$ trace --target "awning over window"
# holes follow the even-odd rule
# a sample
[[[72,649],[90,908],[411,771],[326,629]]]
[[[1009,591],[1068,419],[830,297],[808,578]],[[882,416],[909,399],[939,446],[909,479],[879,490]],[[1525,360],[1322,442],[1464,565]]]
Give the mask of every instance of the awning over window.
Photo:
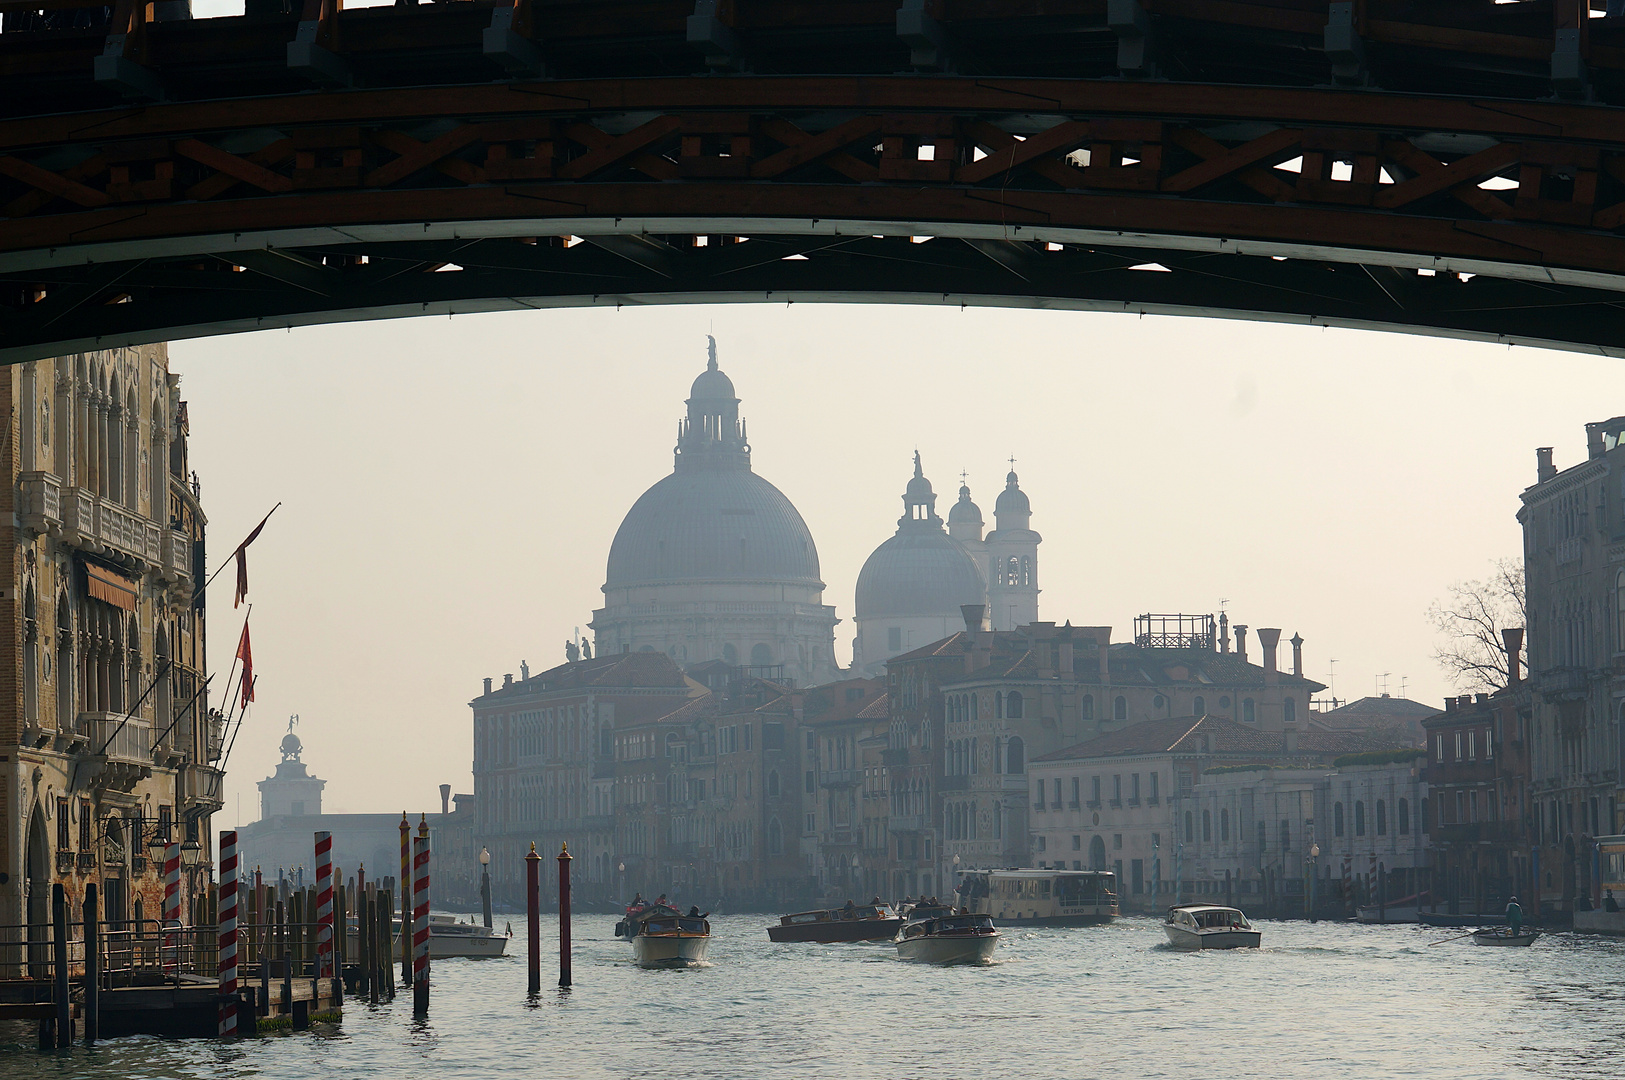
[[[90,597],[100,600],[127,611],[134,611],[139,593],[138,581],[112,570],[86,562],[84,566],[86,571],[87,591]]]

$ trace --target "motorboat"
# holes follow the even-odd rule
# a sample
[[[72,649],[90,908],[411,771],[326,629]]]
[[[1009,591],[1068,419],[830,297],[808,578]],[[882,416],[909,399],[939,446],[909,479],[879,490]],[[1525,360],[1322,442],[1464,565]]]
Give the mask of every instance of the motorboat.
[[[1475,931],[1471,936],[1473,944],[1489,946],[1526,947],[1532,944],[1540,935],[1539,931],[1531,929],[1521,929],[1515,934],[1509,925],[1500,927],[1489,927]]]
[[[978,964],[990,962],[999,945],[1001,936],[989,914],[960,913],[950,907],[939,905],[917,905],[910,911],[896,944],[899,959],[941,965]]]
[[[1261,943],[1261,932],[1251,924],[1239,909],[1213,905],[1193,905],[1171,906],[1163,926],[1169,941],[1176,948],[1193,950],[1214,949],[1257,948]]]
[[[779,924],[766,929],[772,942],[801,942],[834,943],[893,940],[904,923],[903,917],[887,905],[877,903],[837,909],[818,910],[782,915]]]
[[[616,927],[616,935],[631,941],[635,963],[641,968],[676,968],[695,966],[706,961],[710,936],[710,925],[706,917],[682,914],[679,909],[663,904],[650,904],[629,911]]]
[[[470,920],[465,923],[450,915],[430,915],[429,920],[429,943],[431,960],[451,958],[489,958],[503,956],[510,936]]]

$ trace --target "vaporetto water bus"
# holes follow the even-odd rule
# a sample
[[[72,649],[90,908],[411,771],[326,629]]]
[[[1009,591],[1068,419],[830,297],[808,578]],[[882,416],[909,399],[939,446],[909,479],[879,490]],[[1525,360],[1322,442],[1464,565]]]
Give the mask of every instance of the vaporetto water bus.
[[[1011,868],[962,872],[958,888],[959,906],[971,912],[989,914],[1004,925],[1065,926],[1108,923],[1119,914],[1116,877],[1112,871],[1080,871]]]

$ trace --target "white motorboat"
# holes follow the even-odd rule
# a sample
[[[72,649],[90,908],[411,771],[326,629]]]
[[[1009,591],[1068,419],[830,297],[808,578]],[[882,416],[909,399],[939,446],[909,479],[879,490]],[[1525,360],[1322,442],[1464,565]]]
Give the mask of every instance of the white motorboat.
[[[1170,908],[1163,927],[1170,943],[1178,949],[1208,949],[1258,948],[1261,943],[1261,932],[1253,926],[1239,909],[1212,905],[1183,905]]]
[[[897,955],[901,960],[947,965],[988,963],[1000,944],[1000,934],[988,914],[959,914],[951,907],[918,905],[912,909],[896,943]]]
[[[694,966],[705,962],[709,946],[710,928],[708,920],[702,916],[681,914],[678,910],[666,905],[658,904],[631,911],[616,929],[617,934],[631,941],[635,963],[641,968],[677,968]]]
[[[475,922],[461,923],[452,915],[431,915],[429,920],[431,960],[458,957],[483,958],[503,956],[509,937]]]

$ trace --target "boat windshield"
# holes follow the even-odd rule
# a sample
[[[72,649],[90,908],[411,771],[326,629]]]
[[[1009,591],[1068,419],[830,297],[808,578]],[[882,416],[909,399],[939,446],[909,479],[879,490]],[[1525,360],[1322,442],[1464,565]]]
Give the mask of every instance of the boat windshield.
[[[939,933],[964,933],[982,929],[992,929],[992,917],[983,915],[949,917],[940,919],[935,930]]]
[[[1215,910],[1196,913],[1196,921],[1198,926],[1210,928],[1228,928],[1251,929],[1250,925],[1242,913],[1234,910]]]

